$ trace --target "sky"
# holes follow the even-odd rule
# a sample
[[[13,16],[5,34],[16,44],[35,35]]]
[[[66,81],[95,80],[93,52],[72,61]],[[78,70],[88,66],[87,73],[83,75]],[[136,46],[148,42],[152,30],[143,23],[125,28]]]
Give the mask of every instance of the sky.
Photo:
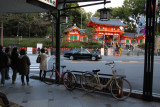
[[[105,0],[107,1],[111,1],[111,3],[106,3],[105,5],[106,9],[108,7],[114,7],[112,8],[117,7],[121,7],[123,3],[124,0]],[[91,6],[83,7],[84,8],[86,12],[92,12],[93,14],[99,9],[103,8],[104,6],[104,4],[99,4],[101,5],[95,5]],[[77,4],[82,5],[88,4],[97,3],[95,2],[88,2],[86,3],[87,2],[82,2]],[[103,1],[98,1],[98,2],[102,2]]]

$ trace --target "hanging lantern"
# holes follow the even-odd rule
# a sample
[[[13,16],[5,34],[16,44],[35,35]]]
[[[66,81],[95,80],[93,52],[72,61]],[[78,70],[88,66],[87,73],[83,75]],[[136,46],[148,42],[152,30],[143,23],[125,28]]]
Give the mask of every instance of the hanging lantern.
[[[100,12],[100,20],[104,21],[111,20],[109,18],[109,14],[111,10],[112,9],[108,9],[104,7],[103,9],[100,9],[96,12]]]
[[[64,14],[63,13],[60,17],[60,23],[63,24],[67,24],[68,22],[68,16]]]

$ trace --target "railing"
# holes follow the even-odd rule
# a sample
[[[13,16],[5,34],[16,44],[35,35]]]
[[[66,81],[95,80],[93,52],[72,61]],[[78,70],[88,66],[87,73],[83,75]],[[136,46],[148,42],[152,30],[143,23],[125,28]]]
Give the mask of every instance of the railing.
[[[108,74],[98,73],[98,75],[100,78],[100,80],[101,84],[105,85],[111,77],[112,75],[113,74]],[[84,71],[71,71],[76,77],[77,82],[76,86],[77,88],[81,88],[81,86],[80,82],[82,74],[86,72]],[[109,87],[107,87],[101,90],[96,90],[96,91],[108,93],[110,92],[109,89]],[[122,75],[116,75],[118,79],[119,78],[126,78],[126,76]]]

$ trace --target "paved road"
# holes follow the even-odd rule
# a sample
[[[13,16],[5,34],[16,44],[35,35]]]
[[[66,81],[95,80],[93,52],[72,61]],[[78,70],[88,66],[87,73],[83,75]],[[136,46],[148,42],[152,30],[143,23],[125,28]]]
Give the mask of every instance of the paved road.
[[[110,67],[105,65],[106,62],[115,61],[116,66],[116,70],[117,68],[119,74],[125,74],[127,78],[127,80],[129,80],[134,90],[137,90],[142,91],[143,89],[143,84],[144,66],[144,56],[124,56],[118,57],[108,56],[104,56],[101,60],[97,61],[81,60],[73,60],[73,61],[63,57],[62,55],[61,58],[61,65],[66,65],[67,67],[66,69],[72,70],[85,71],[91,71],[94,69],[98,69],[102,70],[100,71],[101,73],[112,74],[111,69]],[[154,65],[154,71],[153,88],[153,92],[155,93],[159,93],[160,95],[160,86],[158,81],[159,81],[160,74],[159,70],[160,64],[160,58],[159,56],[155,56]],[[38,69],[39,64],[35,63],[36,58],[34,55],[30,55],[32,56],[29,56],[32,62],[31,69],[32,72],[30,73],[35,73],[37,74],[39,70]],[[51,69],[51,66],[53,62],[53,60],[50,56],[49,58],[48,56],[49,66],[48,68]]]

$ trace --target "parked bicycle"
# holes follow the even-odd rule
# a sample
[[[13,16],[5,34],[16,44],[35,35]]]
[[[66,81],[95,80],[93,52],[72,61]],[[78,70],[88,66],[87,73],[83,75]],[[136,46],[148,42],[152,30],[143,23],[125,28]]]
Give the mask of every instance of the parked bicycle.
[[[53,84],[53,82],[48,82],[47,77],[46,79],[46,74],[48,76],[49,74],[50,80],[51,80],[55,79],[53,75],[55,74],[53,73],[57,73],[54,75],[58,75],[59,80],[60,78],[60,83],[63,83],[65,87],[69,90],[73,90],[75,88],[76,82],[76,78],[74,74],[72,74],[68,69],[65,73],[64,70],[64,68],[67,66],[63,65],[61,66],[62,70],[62,71],[61,75],[55,67],[55,64],[57,63],[53,63],[53,69],[45,72],[42,76],[42,78],[43,82],[44,82],[49,85]]]
[[[106,63],[105,65],[111,66],[112,71],[113,75],[112,76],[108,81],[107,83],[103,85],[100,80],[100,78],[98,74],[98,72],[101,70],[93,70],[93,72],[87,72],[82,75],[81,80],[81,85],[83,89],[87,92],[94,92],[96,88],[97,91],[98,90],[102,90],[103,88],[107,88],[108,84],[109,86],[110,84],[109,89],[113,97],[119,100],[123,100],[127,98],[131,95],[132,88],[130,82],[125,79],[121,77],[118,77],[116,74],[116,70],[114,69],[115,63],[113,62],[109,62],[111,63]]]

